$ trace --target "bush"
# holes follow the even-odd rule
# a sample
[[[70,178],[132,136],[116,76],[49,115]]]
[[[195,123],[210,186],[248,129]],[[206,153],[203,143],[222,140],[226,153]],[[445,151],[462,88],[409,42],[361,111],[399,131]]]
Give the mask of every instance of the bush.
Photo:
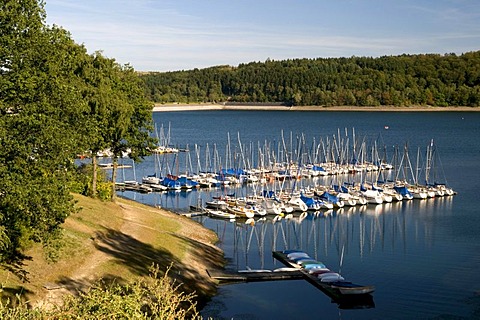
[[[93,192],[92,191],[92,182],[93,178],[92,171],[92,165],[83,163],[70,173],[69,178],[69,189],[71,192],[78,193],[82,195],[91,197]],[[97,197],[102,200],[111,200],[112,189],[111,182],[109,182],[105,171],[97,168]]]
[[[80,293],[78,297],[70,296],[65,296],[63,304],[51,310],[36,309],[29,309],[25,303],[21,303],[16,307],[9,307],[8,303],[0,303],[0,318],[8,320],[27,319],[200,319],[194,300],[195,296],[191,294],[186,294],[180,291],[180,285],[177,285],[168,278],[168,269],[163,276],[159,276],[159,267],[152,267],[150,277],[125,285],[114,283],[107,284],[100,282],[84,293]]]
[[[99,182],[101,181],[97,182],[97,196],[99,199],[104,201],[109,200],[112,198],[112,183],[110,182]]]

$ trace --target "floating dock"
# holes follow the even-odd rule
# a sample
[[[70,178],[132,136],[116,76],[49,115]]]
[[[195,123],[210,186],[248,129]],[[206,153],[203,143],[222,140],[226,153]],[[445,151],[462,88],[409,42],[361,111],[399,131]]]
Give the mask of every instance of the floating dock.
[[[299,270],[287,271],[256,270],[251,271],[247,270],[238,272],[232,272],[221,270],[207,270],[207,272],[211,278],[215,279],[222,282],[255,282],[266,281],[289,280],[296,280],[305,278]]]
[[[316,276],[312,275],[303,269],[298,269],[303,278],[326,294],[327,296],[331,298],[332,302],[336,303],[340,309],[353,309],[374,308],[375,306],[371,293],[375,290],[375,286],[364,286],[358,285],[348,282],[341,282],[341,286],[334,283],[330,284],[322,282]],[[273,257],[289,267],[294,267],[294,265],[286,256],[283,252],[275,251],[272,253]]]

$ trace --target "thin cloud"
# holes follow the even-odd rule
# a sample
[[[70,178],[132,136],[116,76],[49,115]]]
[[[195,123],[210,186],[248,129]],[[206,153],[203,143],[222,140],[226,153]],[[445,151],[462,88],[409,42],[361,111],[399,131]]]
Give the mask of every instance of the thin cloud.
[[[366,2],[352,1],[331,2],[323,1],[309,1],[302,4],[290,1],[275,2],[275,10],[266,12],[268,6],[263,2],[257,5],[252,1],[228,4],[216,4],[211,2],[175,1],[123,0],[119,1],[107,0],[101,2],[65,0],[49,0],[47,6],[47,21],[61,26],[70,31],[75,41],[84,44],[90,52],[98,50],[122,63],[130,63],[138,70],[158,70],[162,71],[198,68],[224,64],[235,65],[251,61],[262,61],[268,58],[276,59],[303,58],[362,55],[373,56],[428,52],[459,52],[478,50],[473,45],[479,43],[480,26],[477,22],[480,12],[480,5],[471,0],[434,2],[426,0],[415,2],[408,0],[401,2],[370,1]],[[384,16],[377,17],[378,12],[385,12]]]

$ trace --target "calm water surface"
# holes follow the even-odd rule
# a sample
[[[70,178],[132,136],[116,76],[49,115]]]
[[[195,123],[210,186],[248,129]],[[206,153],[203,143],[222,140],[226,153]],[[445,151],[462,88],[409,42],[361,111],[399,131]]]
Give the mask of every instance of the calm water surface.
[[[270,220],[257,221],[254,225],[196,217],[199,222],[217,232],[230,269],[271,269],[283,266],[272,258],[271,252],[275,250],[301,249],[323,262],[331,269],[340,270],[344,277],[356,283],[376,285],[372,304],[367,308],[355,309],[336,303],[306,281],[300,280],[237,284],[221,286],[217,294],[202,312],[202,316],[229,319],[303,319],[309,317],[325,319],[480,319],[480,210],[477,202],[480,185],[480,113],[430,113],[292,112],[204,111],[188,112],[155,113],[154,118],[159,129],[162,125],[166,131],[170,125],[171,143],[191,149],[188,160],[187,153],[147,158],[143,163],[135,164],[135,172],[126,169],[120,177],[141,179],[144,175],[152,174],[160,162],[164,174],[194,170],[199,162],[203,169],[212,161],[215,148],[220,163],[225,163],[227,138],[229,132],[232,152],[238,147],[238,136],[244,146],[253,150],[267,141],[273,146],[280,143],[282,129],[286,145],[294,145],[303,134],[306,145],[339,135],[352,137],[354,130],[357,137],[369,143],[376,141],[387,150],[388,158],[392,157],[395,146],[403,147],[408,142],[412,162],[416,161],[417,148],[421,147],[422,155],[433,138],[442,162],[445,181],[459,193],[453,197],[340,209],[327,216],[310,214],[304,217],[274,222]],[[224,191],[220,189],[209,192],[201,191],[142,194],[127,192],[121,194],[139,201],[185,212],[190,205],[233,190]],[[198,159],[194,151],[194,143],[200,151]],[[206,157],[207,143],[211,155]],[[249,191],[234,189],[238,194]],[[325,179],[315,183],[331,183]]]

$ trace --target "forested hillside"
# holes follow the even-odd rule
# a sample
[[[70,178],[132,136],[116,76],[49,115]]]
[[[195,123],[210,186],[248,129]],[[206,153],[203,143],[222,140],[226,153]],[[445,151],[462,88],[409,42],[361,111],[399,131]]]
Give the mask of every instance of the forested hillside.
[[[342,105],[367,106],[393,105],[398,106],[424,105],[441,106],[480,106],[480,50],[459,55],[451,54],[429,54],[390,56],[376,58],[368,57],[301,59],[278,61],[271,60],[241,64],[237,67],[224,66],[173,72],[143,74],[141,78],[145,81],[147,93],[153,101],[161,103],[175,102],[186,103],[211,102],[239,102],[262,103],[268,102],[302,106],[309,105],[342,106]]]

